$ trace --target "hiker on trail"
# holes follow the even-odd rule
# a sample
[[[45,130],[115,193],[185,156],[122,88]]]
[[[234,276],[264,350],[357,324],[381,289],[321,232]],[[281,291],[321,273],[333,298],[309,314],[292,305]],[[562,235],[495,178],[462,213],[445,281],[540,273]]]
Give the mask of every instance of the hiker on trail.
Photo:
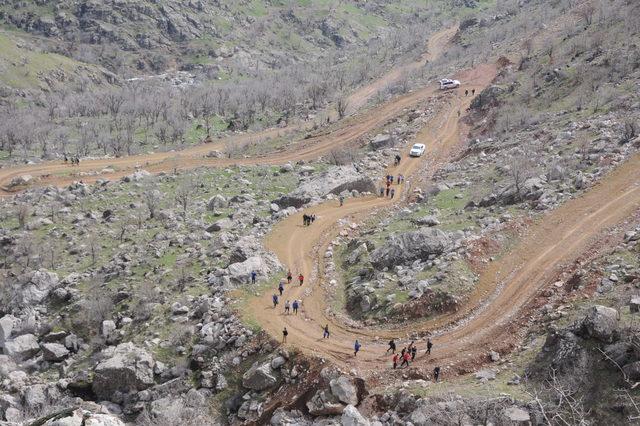
[[[255,284],[256,283],[256,279],[257,275],[256,271],[252,271],[251,274],[251,278],[252,284]]]
[[[302,286],[304,282],[304,277],[302,273],[300,273],[298,277],[300,287],[301,286]]]
[[[357,354],[359,351],[361,347],[361,345],[358,340],[355,340],[354,347],[354,356],[357,356]]]
[[[393,200],[395,193],[395,189],[393,188],[391,188],[390,193],[390,198],[392,198]]]
[[[379,191],[380,197],[384,197],[384,193],[385,189],[384,187],[380,187],[380,190]]]
[[[272,298],[274,309],[277,307],[278,301],[278,297],[275,293],[274,295],[273,293]]]
[[[316,219],[316,215],[314,214],[310,216],[310,223],[314,223]]]
[[[398,154],[396,154],[395,159],[395,164],[396,166],[400,164],[401,158],[402,157]]]
[[[75,162],[76,160],[76,165],[79,165],[80,161],[79,157],[76,156]]]
[[[303,226],[307,226],[309,221],[309,217],[305,214],[303,214]]]
[[[393,364],[393,369],[395,369],[397,368],[397,364],[399,359],[399,354],[395,353],[393,356],[392,360]]]
[[[389,180],[390,184],[393,184],[394,182],[394,176],[392,175],[390,175],[390,179]]]
[[[281,281],[278,287],[278,289],[281,297],[283,295],[284,287],[283,283]]]
[[[326,324],[323,328],[323,338],[327,338],[328,339],[330,335],[328,324]]]
[[[283,343],[286,343],[288,334],[287,328],[285,326],[282,332],[283,336]]]
[[[289,270],[287,274],[287,282],[290,284],[292,280],[292,274],[290,270]]]
[[[401,358],[403,358],[405,353],[407,352],[407,348],[405,347],[404,346],[400,353]]]
[[[433,371],[435,382],[437,382],[439,381],[440,371],[440,367],[438,366],[436,366]]]
[[[288,300],[287,299],[285,303],[284,307],[285,305],[284,311],[286,315],[290,314],[290,301]]]
[[[387,184],[388,183],[389,183],[391,179],[391,175],[388,174],[386,177]]]
[[[409,365],[409,361],[411,358],[409,351],[408,351],[404,353],[402,357],[402,362],[400,366],[401,368],[406,365],[407,368]]]
[[[427,342],[427,347],[426,354],[430,355],[431,354],[431,350],[433,346],[433,344],[429,337],[428,339]]]
[[[64,154],[64,162],[67,163],[68,163],[68,158],[66,154]]]
[[[386,351],[385,353],[389,352],[391,349],[391,351],[393,355],[396,351],[396,344],[394,340],[393,339],[389,341],[389,347]]]
[[[458,109],[457,113],[458,119],[461,115],[461,111],[459,110]]]
[[[297,315],[299,306],[299,303],[297,299],[295,299],[292,305],[293,311],[294,314]]]
[[[468,90],[469,89],[465,90],[465,96],[468,96],[469,92]]]
[[[411,350],[411,359],[412,363],[414,361],[417,354],[417,349],[415,345],[414,345]]]
[[[475,89],[472,89],[472,96],[475,96]]]
[[[409,352],[411,351],[414,345],[415,341],[412,340],[408,346],[407,349],[408,353]]]
[[[390,191],[390,190],[389,186],[387,186],[386,191],[386,195],[388,198]]]
[[[344,202],[344,196],[340,196],[339,199],[340,206],[343,206]]]

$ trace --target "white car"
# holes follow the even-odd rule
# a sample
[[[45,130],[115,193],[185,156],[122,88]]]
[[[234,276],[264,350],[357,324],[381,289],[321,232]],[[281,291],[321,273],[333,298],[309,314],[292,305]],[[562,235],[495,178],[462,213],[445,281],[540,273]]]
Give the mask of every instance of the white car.
[[[443,79],[439,81],[440,85],[440,90],[444,90],[453,89],[460,87],[460,81],[456,80],[447,79]]]
[[[419,157],[423,155],[425,151],[425,147],[426,148],[424,144],[414,144],[410,151],[409,156],[414,157]]]

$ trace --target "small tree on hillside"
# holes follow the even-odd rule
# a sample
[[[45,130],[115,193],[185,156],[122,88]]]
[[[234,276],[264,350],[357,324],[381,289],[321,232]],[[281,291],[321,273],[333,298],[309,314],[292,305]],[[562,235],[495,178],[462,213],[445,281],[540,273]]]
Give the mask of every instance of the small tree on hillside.
[[[178,186],[176,189],[175,198],[178,205],[182,208],[182,212],[183,220],[186,221],[187,213],[187,209],[190,201],[195,189],[195,186],[193,182],[189,177],[178,184]]]
[[[162,197],[161,192],[153,186],[149,186],[143,193],[143,198],[149,212],[149,219],[154,219],[158,207],[159,207]]]
[[[348,101],[346,97],[342,95],[337,99],[336,105],[336,109],[338,114],[339,119],[343,119],[345,117],[348,106]]]

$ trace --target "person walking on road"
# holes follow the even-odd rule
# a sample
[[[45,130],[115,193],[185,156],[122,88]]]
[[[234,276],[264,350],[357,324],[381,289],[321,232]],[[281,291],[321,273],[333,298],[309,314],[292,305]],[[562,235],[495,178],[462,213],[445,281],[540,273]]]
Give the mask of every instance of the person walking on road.
[[[387,353],[390,351],[393,353],[391,354],[395,354],[396,350],[396,344],[394,340],[392,340],[394,339],[390,340],[388,344],[389,346],[385,353]]]
[[[433,371],[434,378],[435,382],[437,382],[439,381],[440,371],[441,370],[439,366],[436,366]]]
[[[401,156],[398,154],[396,154],[395,159],[395,165],[397,166],[399,165],[401,160]]]
[[[287,274],[287,280],[288,284],[291,284],[292,278],[292,274],[290,270],[289,270]]]
[[[469,92],[468,90],[469,89],[465,90],[465,96],[468,96]]]
[[[300,287],[301,286],[302,286],[304,282],[304,277],[302,273],[300,273],[298,277]]]
[[[309,222],[309,218],[308,215],[304,214],[303,215],[303,226],[308,226]]]
[[[477,90],[473,89],[472,90],[472,96],[475,96],[475,91]]]
[[[339,199],[339,201],[341,208],[344,204],[344,196],[340,196]]]
[[[254,284],[255,286],[256,281],[257,273],[255,270],[251,272],[251,278],[252,284]]]
[[[415,345],[414,345],[411,350],[411,359],[412,363],[414,361],[417,354],[417,349]]]
[[[384,197],[384,191],[385,191],[384,187],[380,187],[380,190],[379,191],[380,197]]]
[[[292,305],[293,311],[294,314],[297,315],[299,306],[299,303],[297,299],[295,299]]]
[[[393,356],[392,360],[393,364],[393,368],[394,370],[397,369],[397,366],[399,358],[399,354],[395,353]]]
[[[278,303],[278,297],[275,293],[274,295],[273,293],[272,298],[274,309],[277,307]]]
[[[391,188],[390,193],[390,198],[393,199],[395,194],[395,189],[393,188]]]
[[[287,328],[285,327],[284,327],[282,332],[283,336],[283,341],[281,342],[286,343],[288,334]]]
[[[283,295],[284,287],[283,282],[280,282],[280,283],[278,287],[279,293],[281,297]]]
[[[327,338],[327,340],[330,336],[330,334],[328,324],[326,324],[323,328],[323,338]]]
[[[409,361],[411,357],[411,356],[408,350],[407,352],[404,353],[402,357],[402,362],[400,366],[401,368],[404,366],[408,367],[409,365]]]
[[[387,186],[386,191],[386,196],[388,197],[390,192],[390,188],[391,187]]]
[[[430,338],[428,338],[427,343],[427,347],[426,354],[430,355],[432,350],[433,344]]]
[[[359,351],[361,347],[361,345],[357,339],[356,338],[354,345],[354,357],[358,355],[357,354]]]
[[[290,313],[290,301],[288,300],[287,299],[284,306],[284,310],[285,314],[289,315]]]

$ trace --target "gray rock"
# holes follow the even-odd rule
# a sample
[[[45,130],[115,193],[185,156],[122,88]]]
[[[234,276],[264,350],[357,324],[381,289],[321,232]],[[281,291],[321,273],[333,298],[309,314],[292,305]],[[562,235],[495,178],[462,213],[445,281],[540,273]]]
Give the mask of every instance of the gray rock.
[[[9,184],[9,188],[12,188],[27,185],[33,181],[33,176],[26,174],[25,175],[21,175],[13,178],[10,182]]]
[[[64,345],[57,343],[45,343],[41,345],[44,360],[48,361],[57,362],[61,361],[68,357],[70,353],[68,349]]]
[[[16,320],[16,318],[11,315],[6,315],[0,319],[0,347],[4,347],[5,341],[9,339],[13,330]]]
[[[117,328],[115,322],[111,320],[105,320],[102,322],[101,333],[104,338],[108,338],[115,332]]]
[[[506,408],[503,412],[503,415],[507,420],[516,424],[521,423],[530,424],[531,419],[528,412],[516,406]]]
[[[306,199],[319,198],[331,194],[339,194],[345,191],[357,191],[361,193],[367,192],[376,193],[376,186],[372,180],[367,176],[358,172],[353,166],[342,166],[338,167],[334,167],[310,180],[301,184],[298,188],[288,196],[299,199]],[[284,207],[280,203],[276,201],[279,206]]]
[[[225,197],[220,194],[216,194],[214,197],[210,198],[208,202],[207,207],[209,211],[214,211],[218,209],[226,208],[228,205],[228,203]]]
[[[442,231],[437,229],[426,229],[422,230],[390,235],[384,243],[370,254],[371,263],[378,268],[390,267],[418,259],[425,259],[432,255],[439,255],[449,250],[452,244],[450,236]]]
[[[206,228],[207,232],[215,232],[223,230],[232,228],[233,226],[233,222],[232,220],[228,218],[224,218],[219,220],[208,227]]]
[[[30,358],[37,354],[40,350],[37,338],[32,334],[24,334],[13,339],[6,341],[4,347],[4,353],[9,356],[17,360],[25,360]]]
[[[38,270],[23,275],[19,278],[19,282],[15,289],[15,296],[14,300],[21,306],[29,306],[36,305],[42,302],[59,283],[59,279],[57,274],[43,270]]]
[[[415,220],[415,223],[419,225],[434,226],[440,225],[440,223],[436,217],[432,215],[429,215],[422,217]]]
[[[630,312],[632,313],[636,313],[640,312],[640,297],[632,297],[629,304]],[[0,332],[0,344],[1,342],[1,330]]]
[[[131,391],[136,391],[145,389],[154,384],[153,370],[154,366],[154,360],[150,353],[143,349],[136,346],[132,342],[128,342],[103,350],[102,355],[105,359],[99,363],[94,369],[93,391],[101,398],[108,400],[112,397],[115,392],[127,393]]]
[[[282,365],[284,365],[286,361],[284,357],[280,356],[277,356],[271,361],[271,365],[270,363],[272,369],[275,370],[279,369]]]
[[[618,313],[615,309],[603,306],[597,305],[589,309],[586,316],[581,322],[576,325],[576,334],[586,338],[594,338],[604,342],[610,343],[614,340],[618,333]]]
[[[256,271],[261,276],[268,276],[270,269],[262,257],[258,256],[254,256],[245,260],[245,261],[232,264],[227,268],[231,279],[236,282],[243,283],[250,283],[251,271]]]
[[[357,390],[353,383],[345,376],[341,376],[336,379],[330,380],[330,388],[332,393],[337,399],[345,404],[357,405],[359,401],[358,402],[358,397]]]
[[[393,146],[395,143],[395,138],[388,134],[378,134],[371,140],[369,144],[372,149],[375,150],[381,149],[387,147]]]
[[[490,370],[486,369],[487,370],[482,370],[475,373],[475,378],[479,380],[485,381],[490,380],[495,380],[496,376],[496,372],[494,370]]]
[[[351,404],[346,406],[342,414],[341,419],[341,426],[369,426],[370,422],[360,414],[360,412]]]
[[[277,383],[277,379],[268,362],[264,364],[255,364],[243,374],[242,381],[243,386],[246,388],[259,391],[272,387]]]
[[[343,404],[339,402],[333,394],[325,390],[318,390],[310,400],[306,404],[310,414],[314,416],[337,415],[342,413],[345,407]]]

